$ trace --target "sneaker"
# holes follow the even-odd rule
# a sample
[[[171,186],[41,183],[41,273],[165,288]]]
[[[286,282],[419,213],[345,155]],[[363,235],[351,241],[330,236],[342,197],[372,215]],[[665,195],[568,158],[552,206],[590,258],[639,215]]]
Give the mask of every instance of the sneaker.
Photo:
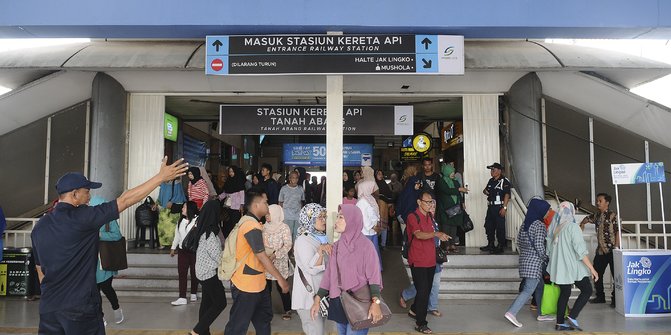
[[[505,313],[504,317],[514,325],[517,327],[521,327],[523,326],[516,318],[512,313],[508,312],[506,313]]]
[[[187,303],[187,302],[186,298],[178,298],[178,299],[170,303],[174,306],[186,305]]]
[[[103,320],[104,325],[105,329],[107,325],[107,322],[104,318]]]
[[[190,297],[190,301],[192,302],[196,302],[197,300],[197,294],[191,294]]]
[[[574,328],[569,325],[565,323],[563,324],[556,324],[555,326],[555,330],[562,331],[570,330],[574,330]]]
[[[537,317],[537,321],[555,321],[555,316],[551,315],[540,315]]]
[[[605,298],[601,297],[597,297],[595,298],[590,300],[590,303],[598,304],[599,303],[606,303],[606,302]]]
[[[123,312],[121,308],[114,310],[114,314],[115,318],[114,320],[116,324],[119,324],[123,322],[124,321],[124,317]]]
[[[579,325],[577,320],[570,318],[572,317],[567,317],[567,323],[572,327],[580,331],[584,331],[583,330]]]

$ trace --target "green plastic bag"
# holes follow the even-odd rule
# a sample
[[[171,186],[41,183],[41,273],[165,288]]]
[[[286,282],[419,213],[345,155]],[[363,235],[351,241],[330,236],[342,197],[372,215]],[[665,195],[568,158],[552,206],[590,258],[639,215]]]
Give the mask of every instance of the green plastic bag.
[[[544,284],[544,289],[541,304],[541,315],[555,315],[557,312],[557,306],[560,293],[560,287],[553,283],[549,284]],[[566,313],[568,313],[568,305],[567,309]]]

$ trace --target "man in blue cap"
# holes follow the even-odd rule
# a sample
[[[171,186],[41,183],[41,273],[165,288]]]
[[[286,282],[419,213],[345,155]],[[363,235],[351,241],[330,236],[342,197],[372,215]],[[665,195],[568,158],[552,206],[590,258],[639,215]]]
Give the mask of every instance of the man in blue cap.
[[[98,253],[99,229],[106,223],[119,218],[119,213],[143,199],[163,182],[170,181],[185,174],[188,166],[182,159],[168,166],[166,156],[162,162],[160,170],[155,176],[142,184],[125,192],[115,200],[93,207],[87,205],[91,197],[90,190],[100,188],[103,184],[89,181],[82,173],[67,173],[58,180],[56,187],[59,197],[59,201],[54,210],[41,218],[36,225],[31,235],[34,256],[41,287],[40,315],[39,334],[93,334],[105,334],[100,294],[96,284],[96,268]]]

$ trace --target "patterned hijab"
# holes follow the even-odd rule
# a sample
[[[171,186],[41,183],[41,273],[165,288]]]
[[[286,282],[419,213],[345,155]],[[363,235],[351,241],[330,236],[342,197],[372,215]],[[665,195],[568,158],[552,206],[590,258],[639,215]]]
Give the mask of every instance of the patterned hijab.
[[[297,230],[298,235],[307,234],[305,233],[312,235],[319,240],[322,241],[327,238],[325,232],[318,231],[315,227],[317,220],[320,214],[326,210],[326,209],[319,204],[315,203],[309,203],[304,206],[301,210],[299,214],[299,226]]]
[[[573,204],[565,201],[560,203],[557,215],[555,215],[555,219],[548,229],[548,235],[547,240],[556,243],[559,235],[562,230],[568,225],[576,223],[575,218],[575,208]]]

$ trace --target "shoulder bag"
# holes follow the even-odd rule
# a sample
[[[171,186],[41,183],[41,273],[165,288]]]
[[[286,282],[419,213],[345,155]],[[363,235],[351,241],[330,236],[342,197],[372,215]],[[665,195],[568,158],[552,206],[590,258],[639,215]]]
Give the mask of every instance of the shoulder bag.
[[[102,269],[108,271],[117,271],[127,269],[126,239],[122,236],[120,240],[116,241],[99,241],[99,255]],[[109,222],[106,225],[106,231],[110,232]]]
[[[359,330],[382,326],[390,320],[392,314],[387,304],[380,298],[380,306],[382,314],[382,318],[378,323],[373,323],[372,319],[368,319],[368,315],[371,303],[371,294],[369,285],[364,285],[364,286],[355,291],[348,290],[348,291],[341,290],[340,298],[342,306],[352,330]],[[337,262],[336,264],[338,279],[338,287],[342,287],[339,268]],[[335,261],[336,257],[331,261]]]

